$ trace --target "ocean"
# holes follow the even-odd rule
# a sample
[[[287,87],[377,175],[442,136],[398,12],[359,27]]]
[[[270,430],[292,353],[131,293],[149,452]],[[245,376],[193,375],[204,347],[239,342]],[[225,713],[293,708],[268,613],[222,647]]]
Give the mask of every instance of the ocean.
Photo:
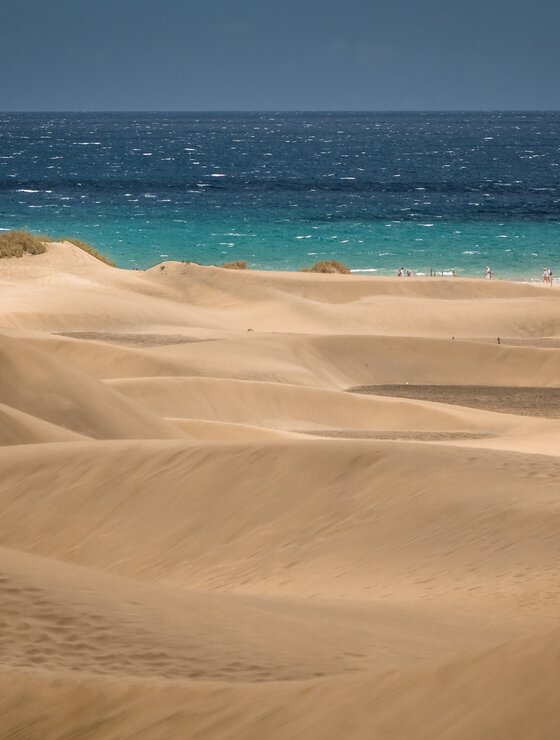
[[[455,269],[458,275],[483,276],[487,264],[497,277],[539,278],[545,266],[560,274],[560,112],[459,113],[0,113],[0,230],[27,229],[56,238],[70,235],[84,239],[125,268],[143,268],[167,259],[216,264],[240,259],[257,269],[297,270],[323,259],[338,259],[357,272],[391,275],[400,267],[420,273]]]

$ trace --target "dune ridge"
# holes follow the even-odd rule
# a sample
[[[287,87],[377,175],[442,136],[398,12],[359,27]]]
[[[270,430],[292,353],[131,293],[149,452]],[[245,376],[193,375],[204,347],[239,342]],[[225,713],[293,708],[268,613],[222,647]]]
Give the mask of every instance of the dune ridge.
[[[143,272],[112,268],[68,243],[50,244],[44,254],[0,261],[0,597],[0,737],[55,740],[183,737],[216,740],[263,738],[446,740],[555,740],[560,734],[558,674],[560,419],[543,415],[542,405],[560,386],[560,292],[540,286],[500,281],[431,278],[417,279],[242,271],[167,262]],[[502,401],[524,392],[523,416]],[[488,400],[475,409],[467,403],[477,391]],[[373,387],[373,395],[347,392],[360,386]],[[418,388],[441,389],[418,399]]]

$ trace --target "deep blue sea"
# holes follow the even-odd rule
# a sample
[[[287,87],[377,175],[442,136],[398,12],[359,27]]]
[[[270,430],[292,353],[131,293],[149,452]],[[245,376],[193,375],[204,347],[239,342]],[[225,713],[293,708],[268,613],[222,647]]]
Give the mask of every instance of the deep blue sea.
[[[154,113],[0,114],[0,229],[27,229],[54,237],[75,236],[85,239],[124,267],[145,267],[166,259],[191,260],[210,265],[244,258],[252,268],[296,270],[322,259],[337,258],[353,269],[392,275],[401,266],[417,272],[455,269],[459,275],[483,275],[487,263],[499,277],[540,277],[545,266],[560,271],[560,112],[520,113]]]

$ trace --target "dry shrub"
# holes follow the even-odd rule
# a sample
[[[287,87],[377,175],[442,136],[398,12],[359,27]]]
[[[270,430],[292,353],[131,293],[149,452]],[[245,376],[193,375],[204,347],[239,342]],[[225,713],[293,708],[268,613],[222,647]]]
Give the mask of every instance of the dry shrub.
[[[9,257],[22,257],[24,253],[35,255],[41,254],[46,252],[46,243],[49,238],[36,236],[29,232],[25,231],[9,231],[4,233],[0,233],[0,258]]]
[[[341,263],[335,260],[324,260],[326,261],[321,261],[303,270],[304,272],[323,273],[332,273],[349,274],[351,273],[350,269]]]
[[[4,233],[0,233],[0,258],[7,257],[22,257],[24,253],[35,255],[46,253],[47,249],[46,244],[54,240],[46,236],[39,236],[26,231],[20,231],[9,231]],[[108,258],[101,254],[90,245],[77,239],[71,237],[63,240],[69,242],[103,262],[114,267],[114,263]]]
[[[247,262],[243,260],[238,260],[240,261],[236,261],[223,264],[219,266],[226,269],[243,270],[247,269]]]
[[[110,266],[114,267],[115,263],[109,258],[105,256],[99,252],[93,247],[89,244],[73,237],[68,237],[60,240],[61,241],[66,241],[81,249],[97,259],[105,263]]]

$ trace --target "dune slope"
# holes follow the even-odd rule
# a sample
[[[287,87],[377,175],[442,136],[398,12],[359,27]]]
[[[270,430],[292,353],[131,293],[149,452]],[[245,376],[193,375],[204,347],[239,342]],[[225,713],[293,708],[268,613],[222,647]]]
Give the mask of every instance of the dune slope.
[[[560,735],[558,673],[558,616],[560,605],[560,422],[553,408],[560,383],[560,292],[535,285],[456,279],[385,279],[340,275],[262,273],[167,262],[144,272],[113,269],[67,243],[51,244],[45,254],[0,263],[0,737],[47,740],[151,738],[365,740],[555,740]]]

